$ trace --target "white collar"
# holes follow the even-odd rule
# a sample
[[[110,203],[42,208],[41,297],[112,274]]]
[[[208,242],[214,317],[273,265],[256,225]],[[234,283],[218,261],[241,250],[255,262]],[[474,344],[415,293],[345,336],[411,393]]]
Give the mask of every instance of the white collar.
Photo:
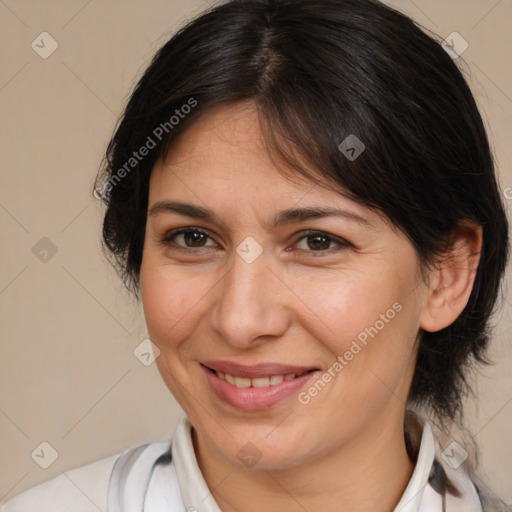
[[[406,488],[399,502],[393,512],[422,512],[420,506],[423,499],[424,491],[429,486],[428,482],[431,469],[435,456],[435,444],[433,432],[429,422],[418,416],[418,418],[422,425],[422,429],[421,440],[416,463],[413,472]]]
[[[421,440],[413,473],[401,498],[393,512],[441,512],[443,508],[443,497],[432,486],[430,481],[434,474],[434,468],[444,472],[457,487],[462,490],[462,495],[459,499],[447,494],[445,506],[447,512],[483,512],[475,487],[465,472],[461,469],[456,470],[448,466],[441,457],[441,447],[435,439],[429,422],[413,412],[407,411],[406,419],[414,415],[421,426]],[[203,512],[222,512],[212,495],[197,463],[192,440],[192,425],[185,414],[179,420],[172,443],[173,465],[161,468],[157,467],[153,478],[163,482],[174,471],[173,476],[178,479],[184,510],[199,510]],[[169,486],[166,490],[160,485],[149,485],[146,504],[152,501],[150,494],[157,493],[170,493],[174,492]],[[156,510],[150,507],[146,510]],[[171,503],[171,496],[167,502]]]
[[[183,502],[186,510],[197,510],[203,512],[222,512],[212,495],[198,465],[194,450],[192,439],[192,426],[187,416],[183,416],[178,423],[172,443],[172,451]]]
[[[442,511],[442,498],[429,483],[429,479],[432,475],[434,460],[439,460],[445,472],[463,491],[463,496],[459,499],[448,496],[447,501],[451,506],[447,507],[447,511],[481,512],[482,510],[474,487],[465,473],[446,466],[441,457],[440,446],[435,439],[430,423],[420,416],[416,415],[422,427],[421,438],[415,466],[412,475],[402,496],[393,512],[431,512],[435,510]],[[201,512],[222,512],[212,495],[198,465],[192,442],[192,425],[187,417],[183,416],[178,423],[172,445],[172,451],[183,502],[186,510],[201,510]],[[407,410],[407,414],[413,414]]]

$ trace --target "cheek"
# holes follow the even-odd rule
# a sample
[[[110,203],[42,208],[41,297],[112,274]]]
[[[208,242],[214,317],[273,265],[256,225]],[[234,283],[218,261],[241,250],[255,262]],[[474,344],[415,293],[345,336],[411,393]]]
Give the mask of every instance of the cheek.
[[[401,300],[400,286],[385,277],[372,275],[368,272],[353,272],[320,279],[316,276],[303,276],[289,285],[303,304],[302,308],[301,322],[313,336],[338,356],[349,349],[352,341],[357,340],[364,344],[365,339],[370,337],[369,331],[374,334],[375,323],[379,332],[389,331],[391,325],[399,315],[396,310],[401,308],[395,304]]]
[[[410,293],[410,282],[399,272],[390,273],[388,267],[387,272],[372,275],[368,272],[345,276],[339,275],[337,280],[311,281],[304,278],[296,282],[294,290],[311,312],[301,316],[301,325],[329,351],[331,360],[330,373],[333,377],[335,393],[347,404],[352,401],[355,407],[374,397],[389,395],[391,389],[398,389],[404,381],[404,377],[413,363],[414,334],[418,327],[418,311],[415,295]]]
[[[196,323],[201,306],[201,299],[207,292],[204,280],[200,280],[192,275],[188,275],[186,271],[180,272],[165,265],[153,265],[149,262],[142,262],[140,277],[140,289],[146,323],[151,340],[163,351],[176,347],[188,336]]]
[[[140,274],[140,291],[149,338],[160,349],[160,355],[155,362],[164,381],[176,400],[181,404],[186,404],[190,398],[190,391],[184,391],[183,383],[190,380],[187,354],[189,345],[187,341],[191,336],[198,323],[201,305],[200,299],[208,292],[204,282],[171,267],[160,263],[152,264],[143,261]],[[191,389],[191,382],[187,388]]]

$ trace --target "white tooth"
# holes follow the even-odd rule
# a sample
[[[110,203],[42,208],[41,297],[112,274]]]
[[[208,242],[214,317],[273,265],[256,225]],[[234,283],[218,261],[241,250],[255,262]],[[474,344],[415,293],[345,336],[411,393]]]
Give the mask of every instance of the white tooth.
[[[255,387],[267,387],[269,386],[270,378],[268,377],[261,377],[259,378],[255,378],[251,379],[252,386]]]
[[[251,378],[235,377],[235,383],[236,387],[242,388],[246,388],[251,386]]]
[[[268,377],[263,377],[253,378],[253,379],[235,376],[217,371],[217,376],[222,379],[226,381],[230,384],[242,388],[254,387],[261,388],[280,384],[285,380],[290,380],[296,377],[296,374],[279,375],[275,375]]]
[[[276,385],[281,383],[282,381],[283,383],[283,376],[281,375],[274,375],[270,377],[270,385]]]

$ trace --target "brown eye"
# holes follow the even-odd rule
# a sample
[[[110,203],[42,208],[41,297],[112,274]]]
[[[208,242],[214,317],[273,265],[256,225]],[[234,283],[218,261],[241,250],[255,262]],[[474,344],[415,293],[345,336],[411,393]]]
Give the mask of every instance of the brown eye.
[[[328,249],[331,243],[331,239],[324,235],[311,235],[306,238],[308,246],[311,250],[324,250]]]
[[[207,241],[212,238],[208,234],[200,230],[192,228],[182,228],[169,233],[162,239],[162,243],[171,245],[176,245],[182,248],[197,248],[206,247],[217,244],[214,243],[207,245]]]
[[[190,247],[196,247],[203,246],[205,241],[209,237],[203,233],[196,231],[187,231],[189,232],[182,233],[183,239],[186,245]]]
[[[349,243],[323,232],[310,232],[305,234],[302,238],[300,238],[297,244],[299,249],[308,252],[326,252],[331,249],[336,250],[336,245],[338,249],[349,246]]]

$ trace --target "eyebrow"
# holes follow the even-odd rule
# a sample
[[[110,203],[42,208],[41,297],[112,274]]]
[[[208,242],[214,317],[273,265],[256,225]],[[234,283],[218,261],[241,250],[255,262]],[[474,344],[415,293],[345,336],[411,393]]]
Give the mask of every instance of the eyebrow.
[[[316,207],[292,208],[279,212],[274,219],[271,226],[275,228],[290,224],[304,222],[309,220],[330,217],[341,217],[367,227],[372,226],[369,220],[361,216],[349,211],[332,207]],[[149,209],[148,216],[153,216],[164,213],[176,213],[194,219],[199,219],[220,225],[227,229],[226,223],[219,218],[214,212],[206,208],[188,203],[173,201],[159,201]]]

